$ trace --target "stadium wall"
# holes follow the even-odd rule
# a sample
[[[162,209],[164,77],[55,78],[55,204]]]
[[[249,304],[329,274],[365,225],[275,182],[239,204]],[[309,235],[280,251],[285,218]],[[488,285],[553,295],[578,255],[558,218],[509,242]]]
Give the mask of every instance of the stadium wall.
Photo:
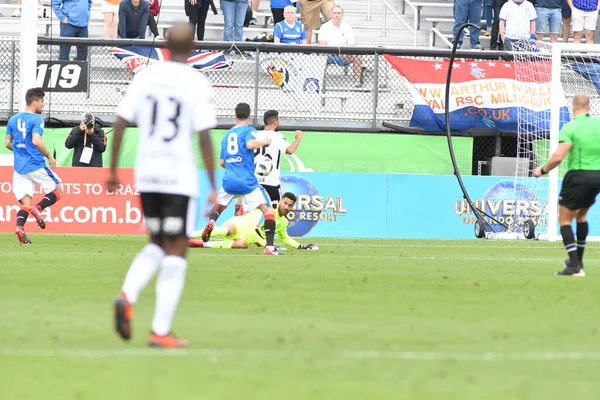
[[[462,194],[453,176],[441,175],[296,172],[282,175],[282,190],[294,192],[298,197],[296,208],[289,216],[291,222],[289,231],[292,236],[354,238],[407,238],[462,239],[474,238],[473,229],[474,217],[462,199]],[[115,193],[106,193],[103,187],[109,170],[98,168],[59,168],[55,169],[65,183],[65,198],[44,212],[48,223],[46,233],[96,234],[144,234],[139,201],[133,181],[133,169],[124,168],[119,171],[122,187]],[[528,207],[527,202],[537,201],[534,192],[521,187],[518,191],[523,197],[513,201],[513,177],[479,177],[465,176],[464,180],[473,198],[492,215],[502,221],[511,218],[520,218],[520,209]],[[12,166],[0,167],[0,232],[13,232],[18,207],[12,192]],[[202,196],[199,200],[196,228],[204,226],[205,195],[209,191],[202,171],[200,175]],[[28,231],[42,233],[33,220],[27,226]],[[222,223],[232,214],[231,206],[221,218]]]

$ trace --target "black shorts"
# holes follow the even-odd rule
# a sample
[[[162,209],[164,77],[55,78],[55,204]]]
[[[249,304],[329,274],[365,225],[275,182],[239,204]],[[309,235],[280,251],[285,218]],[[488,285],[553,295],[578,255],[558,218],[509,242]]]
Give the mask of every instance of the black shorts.
[[[261,185],[264,188],[268,195],[272,203],[274,202],[278,203],[281,199],[282,197],[280,185],[277,186]]]
[[[559,196],[559,205],[563,206],[570,210],[574,211],[579,209],[591,207],[595,202],[596,197],[600,192],[600,171],[576,170],[568,171],[564,178]]]
[[[169,237],[184,236],[189,236],[188,227],[192,229],[195,221],[191,220],[195,215],[194,202],[188,196],[176,194],[154,193],[141,193],[141,203],[145,221],[145,225],[151,236],[162,236]]]

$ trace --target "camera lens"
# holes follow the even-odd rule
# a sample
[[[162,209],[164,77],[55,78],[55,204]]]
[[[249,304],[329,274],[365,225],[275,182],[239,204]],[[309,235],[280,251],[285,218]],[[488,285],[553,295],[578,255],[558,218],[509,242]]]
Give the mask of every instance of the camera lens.
[[[94,124],[92,123],[87,123],[86,125],[87,129],[92,129],[94,126]]]

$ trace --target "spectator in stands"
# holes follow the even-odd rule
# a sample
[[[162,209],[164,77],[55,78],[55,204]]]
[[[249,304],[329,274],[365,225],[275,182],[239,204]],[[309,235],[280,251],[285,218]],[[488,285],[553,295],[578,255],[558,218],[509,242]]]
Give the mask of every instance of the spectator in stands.
[[[571,9],[567,1],[568,0],[562,0],[562,34],[564,43],[568,43],[569,38],[571,30],[572,14]]]
[[[490,50],[500,50],[500,51],[504,50],[504,45],[502,40],[499,34],[499,24],[500,20],[499,16],[501,8],[505,4],[507,0],[493,0],[493,22],[490,41]]]
[[[220,5],[224,18],[224,27],[223,40],[227,42],[238,41],[243,41],[243,27],[249,5],[249,0],[220,0]]]
[[[293,6],[286,6],[284,9],[284,20],[276,24],[274,28],[274,43],[291,44],[307,44],[306,34],[306,30],[303,24],[295,20],[296,14],[296,8]]]
[[[534,6],[527,0],[509,0],[502,8],[500,12],[500,34],[504,43],[504,50],[509,51],[513,50],[512,44],[519,40],[527,38],[535,38],[536,22],[537,15]]]
[[[462,47],[464,30],[459,38],[457,38],[459,27],[468,22],[472,23],[478,26],[481,24],[482,6],[482,0],[455,0],[453,9],[455,24],[453,30],[453,34],[454,40],[458,42],[458,48]],[[479,35],[479,30],[469,26],[470,36],[470,41],[471,49],[476,50],[484,50],[480,44]]]
[[[184,0],[184,5],[186,13],[189,19],[189,22],[195,32],[196,32],[197,40],[202,41],[204,40],[205,28],[205,24],[209,9],[213,0]]]
[[[43,18],[44,16],[42,5],[43,7],[43,5],[41,0],[38,0],[38,16],[39,18]],[[21,9],[19,8],[15,8],[14,13],[13,11],[12,17],[20,17],[21,15]],[[16,0],[16,4],[19,5],[22,3],[22,0]]]
[[[598,0],[567,0],[569,6],[572,14],[574,43],[580,43],[581,41],[582,32],[585,30],[586,43],[593,44],[594,42],[593,38],[596,27],[596,23],[598,18]]]
[[[312,44],[312,34],[313,30],[318,30],[321,26],[320,14],[322,14],[325,21],[330,21],[332,9],[335,5],[334,1],[330,0],[299,0],[301,7],[301,20],[307,31],[307,43]]]
[[[147,2],[142,0],[122,0],[119,7],[119,26],[118,35],[120,38],[141,39],[145,39],[146,29],[148,22],[149,6]]]
[[[537,16],[536,27],[536,34],[537,40],[543,40],[547,25],[549,25],[549,29],[551,42],[557,42],[560,29],[562,14],[562,0],[537,0],[536,6],[535,8]]]
[[[105,151],[107,142],[105,133],[102,128],[102,124],[98,123],[92,113],[85,113],[82,117],[80,125],[72,129],[65,142],[65,147],[69,149],[74,149],[72,164],[73,167],[103,167],[102,153]]]
[[[152,34],[156,38],[163,38],[159,34],[158,28],[157,26],[157,22],[155,18],[159,14],[160,10],[160,0],[147,0],[149,7],[148,19],[147,24]]]
[[[486,21],[482,26],[482,30],[485,30],[484,36],[491,36],[492,21],[493,11],[493,0],[483,0],[482,16],[481,18]]]
[[[251,0],[251,8],[252,14],[251,19],[249,23],[251,25],[255,25],[257,20],[257,14],[260,3],[260,0]]]
[[[117,38],[118,29],[118,25],[119,21],[118,16],[119,5],[121,0],[102,0],[101,11],[104,16],[104,38],[111,39]]]
[[[88,26],[90,18],[90,13],[92,5],[92,0],[83,1],[81,0],[52,0],[51,4],[54,12],[60,23],[60,37],[88,37]],[[69,60],[71,45],[61,45],[59,49],[59,60]],[[77,46],[77,53],[76,60],[83,61],[87,59],[87,46]]]
[[[284,20],[284,8],[287,6],[292,6],[296,7],[296,2],[292,2],[291,0],[271,0],[270,5],[271,10],[274,22],[274,24],[278,24],[280,22]]]
[[[319,37],[319,44],[342,47],[347,46],[356,46],[356,41],[351,26],[343,21],[344,12],[341,6],[334,6],[331,12],[331,20],[321,26]],[[354,73],[354,83],[355,87],[361,87],[362,58],[358,55],[328,55],[328,64],[334,64],[342,66],[353,64]]]

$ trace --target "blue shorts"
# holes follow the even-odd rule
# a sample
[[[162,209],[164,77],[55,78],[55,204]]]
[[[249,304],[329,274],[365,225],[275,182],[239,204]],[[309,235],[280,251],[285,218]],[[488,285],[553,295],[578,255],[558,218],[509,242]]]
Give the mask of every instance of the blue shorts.
[[[562,10],[562,18],[571,18],[571,16],[572,12],[570,7],[569,6],[566,1],[563,3]]]
[[[560,32],[562,20],[562,10],[558,8],[536,8],[537,15],[536,26],[536,33],[541,34],[546,33],[546,29],[549,24],[549,32],[552,34],[557,34]]]
[[[335,55],[329,55],[328,58],[328,64],[335,64],[339,66],[344,66],[349,64],[349,63],[345,58]]]

